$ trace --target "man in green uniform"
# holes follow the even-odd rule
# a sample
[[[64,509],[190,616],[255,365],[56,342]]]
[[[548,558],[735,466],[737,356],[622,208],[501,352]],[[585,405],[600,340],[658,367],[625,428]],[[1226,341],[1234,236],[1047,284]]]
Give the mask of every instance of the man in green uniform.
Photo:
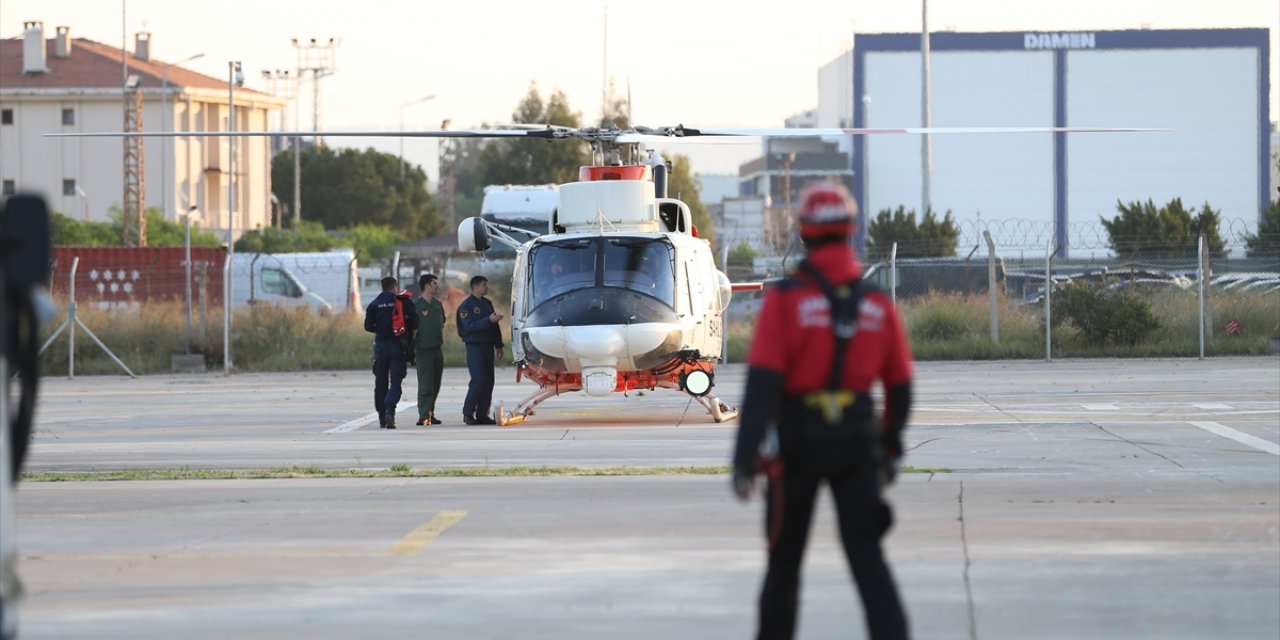
[[[438,278],[432,274],[422,274],[419,280],[421,295],[413,301],[419,317],[419,321],[414,343],[417,365],[418,399],[417,405],[419,418],[416,425],[442,424],[435,416],[434,410],[442,379],[443,361],[442,348],[445,317],[442,303],[436,299],[440,286]]]

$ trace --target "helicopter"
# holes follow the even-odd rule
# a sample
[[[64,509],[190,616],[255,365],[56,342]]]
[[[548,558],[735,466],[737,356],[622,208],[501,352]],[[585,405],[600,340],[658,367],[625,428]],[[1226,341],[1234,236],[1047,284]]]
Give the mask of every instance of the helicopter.
[[[652,149],[641,151],[642,141],[699,136],[813,137],[881,133],[1045,132],[1055,128],[945,129],[697,129],[683,127],[571,128],[546,126],[519,130],[526,136],[553,139],[575,138],[591,144],[593,165],[580,168],[578,181],[559,185],[559,202],[550,217],[545,235],[475,217],[465,218],[458,226],[459,250],[483,252],[496,242],[516,250],[511,287],[511,341],[517,382],[528,377],[539,388],[507,412],[497,403],[497,422],[504,427],[525,421],[542,401],[579,390],[596,397],[660,388],[682,392],[697,400],[717,423],[735,419],[738,410],[714,394],[716,364],[723,358],[724,315],[734,292],[761,290],[763,283],[734,283],[718,268],[708,242],[699,237],[687,204],[666,194],[667,161]],[[1072,132],[1103,129],[1070,128]]]
[[[804,138],[880,134],[1145,132],[1165,129],[1121,127],[720,128],[658,127],[569,127],[553,125],[512,125],[498,128],[421,131],[241,132],[132,132],[45,134],[49,137],[246,137],[273,136],[491,138],[523,138],[579,141],[591,145],[593,164],[580,168],[578,180],[558,186],[558,203],[543,234],[475,217],[463,219],[456,230],[459,250],[483,252],[496,242],[515,250],[511,306],[512,348],[518,382],[530,378],[539,388],[508,412],[497,402],[497,422],[504,427],[524,422],[541,402],[562,394],[583,391],[593,397],[661,388],[682,392],[697,400],[717,423],[735,419],[738,410],[714,394],[716,364],[723,360],[724,313],[735,291],[760,291],[762,283],[733,283],[717,268],[709,241],[699,237],[688,204],[666,195],[669,165],[661,155],[641,144],[702,136]]]
[[[596,397],[639,390],[670,389],[686,393],[707,409],[715,423],[734,419],[738,411],[713,393],[715,364],[721,360],[725,328],[723,315],[735,290],[760,290],[761,283],[732,283],[716,265],[711,245],[699,236],[687,203],[666,196],[667,161],[651,148],[641,155],[639,137],[617,128],[528,130],[545,136],[583,139],[592,145],[593,165],[580,168],[578,181],[562,184],[544,235],[474,217],[464,219],[457,228],[460,251],[485,251],[496,241],[516,250],[511,289],[511,341],[517,381],[528,377],[539,389],[506,412],[499,403],[495,414],[501,426],[523,422],[541,402],[561,394],[580,391]],[[652,135],[656,130],[639,129],[639,136]]]

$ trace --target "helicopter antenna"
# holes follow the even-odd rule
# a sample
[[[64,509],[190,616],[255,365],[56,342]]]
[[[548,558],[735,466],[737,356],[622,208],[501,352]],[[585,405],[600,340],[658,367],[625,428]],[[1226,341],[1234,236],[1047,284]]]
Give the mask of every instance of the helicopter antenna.
[[[606,223],[612,231],[619,231],[618,227],[615,225],[605,216],[603,211],[598,209],[596,213],[596,222],[602,235],[606,231],[605,227]]]

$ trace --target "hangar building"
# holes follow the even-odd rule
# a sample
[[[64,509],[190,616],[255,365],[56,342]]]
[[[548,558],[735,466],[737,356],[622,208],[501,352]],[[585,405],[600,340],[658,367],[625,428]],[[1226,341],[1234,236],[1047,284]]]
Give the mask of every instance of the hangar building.
[[[933,127],[1106,126],[1172,128],[1174,133],[932,135],[931,201],[935,212],[951,210],[960,224],[1018,221],[1042,226],[1064,254],[1082,244],[1072,236],[1080,228],[1117,215],[1117,201],[1152,200],[1158,205],[1180,197],[1189,208],[1207,203],[1221,211],[1222,219],[1243,221],[1243,232],[1255,232],[1260,213],[1275,195],[1271,183],[1269,103],[1270,53],[1267,29],[1248,29],[958,33],[942,32],[931,34],[931,123]],[[922,121],[920,34],[906,33],[857,34],[853,50],[828,63],[819,71],[818,127],[918,127]],[[915,136],[878,135],[841,141],[852,146],[854,194],[867,212],[898,207],[919,210],[922,199],[921,140]]]

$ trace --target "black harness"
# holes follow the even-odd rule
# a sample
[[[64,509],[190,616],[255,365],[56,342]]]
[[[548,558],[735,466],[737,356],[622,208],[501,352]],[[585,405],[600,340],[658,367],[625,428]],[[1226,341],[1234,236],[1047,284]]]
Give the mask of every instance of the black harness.
[[[779,421],[779,440],[783,458],[792,468],[822,475],[830,475],[852,471],[875,456],[875,429],[872,398],[840,387],[848,356],[848,346],[858,330],[858,307],[869,287],[859,278],[835,285],[812,263],[805,259],[798,270],[818,285],[829,303],[831,328],[835,339],[834,352],[825,390],[786,396],[783,402],[783,413]]]

